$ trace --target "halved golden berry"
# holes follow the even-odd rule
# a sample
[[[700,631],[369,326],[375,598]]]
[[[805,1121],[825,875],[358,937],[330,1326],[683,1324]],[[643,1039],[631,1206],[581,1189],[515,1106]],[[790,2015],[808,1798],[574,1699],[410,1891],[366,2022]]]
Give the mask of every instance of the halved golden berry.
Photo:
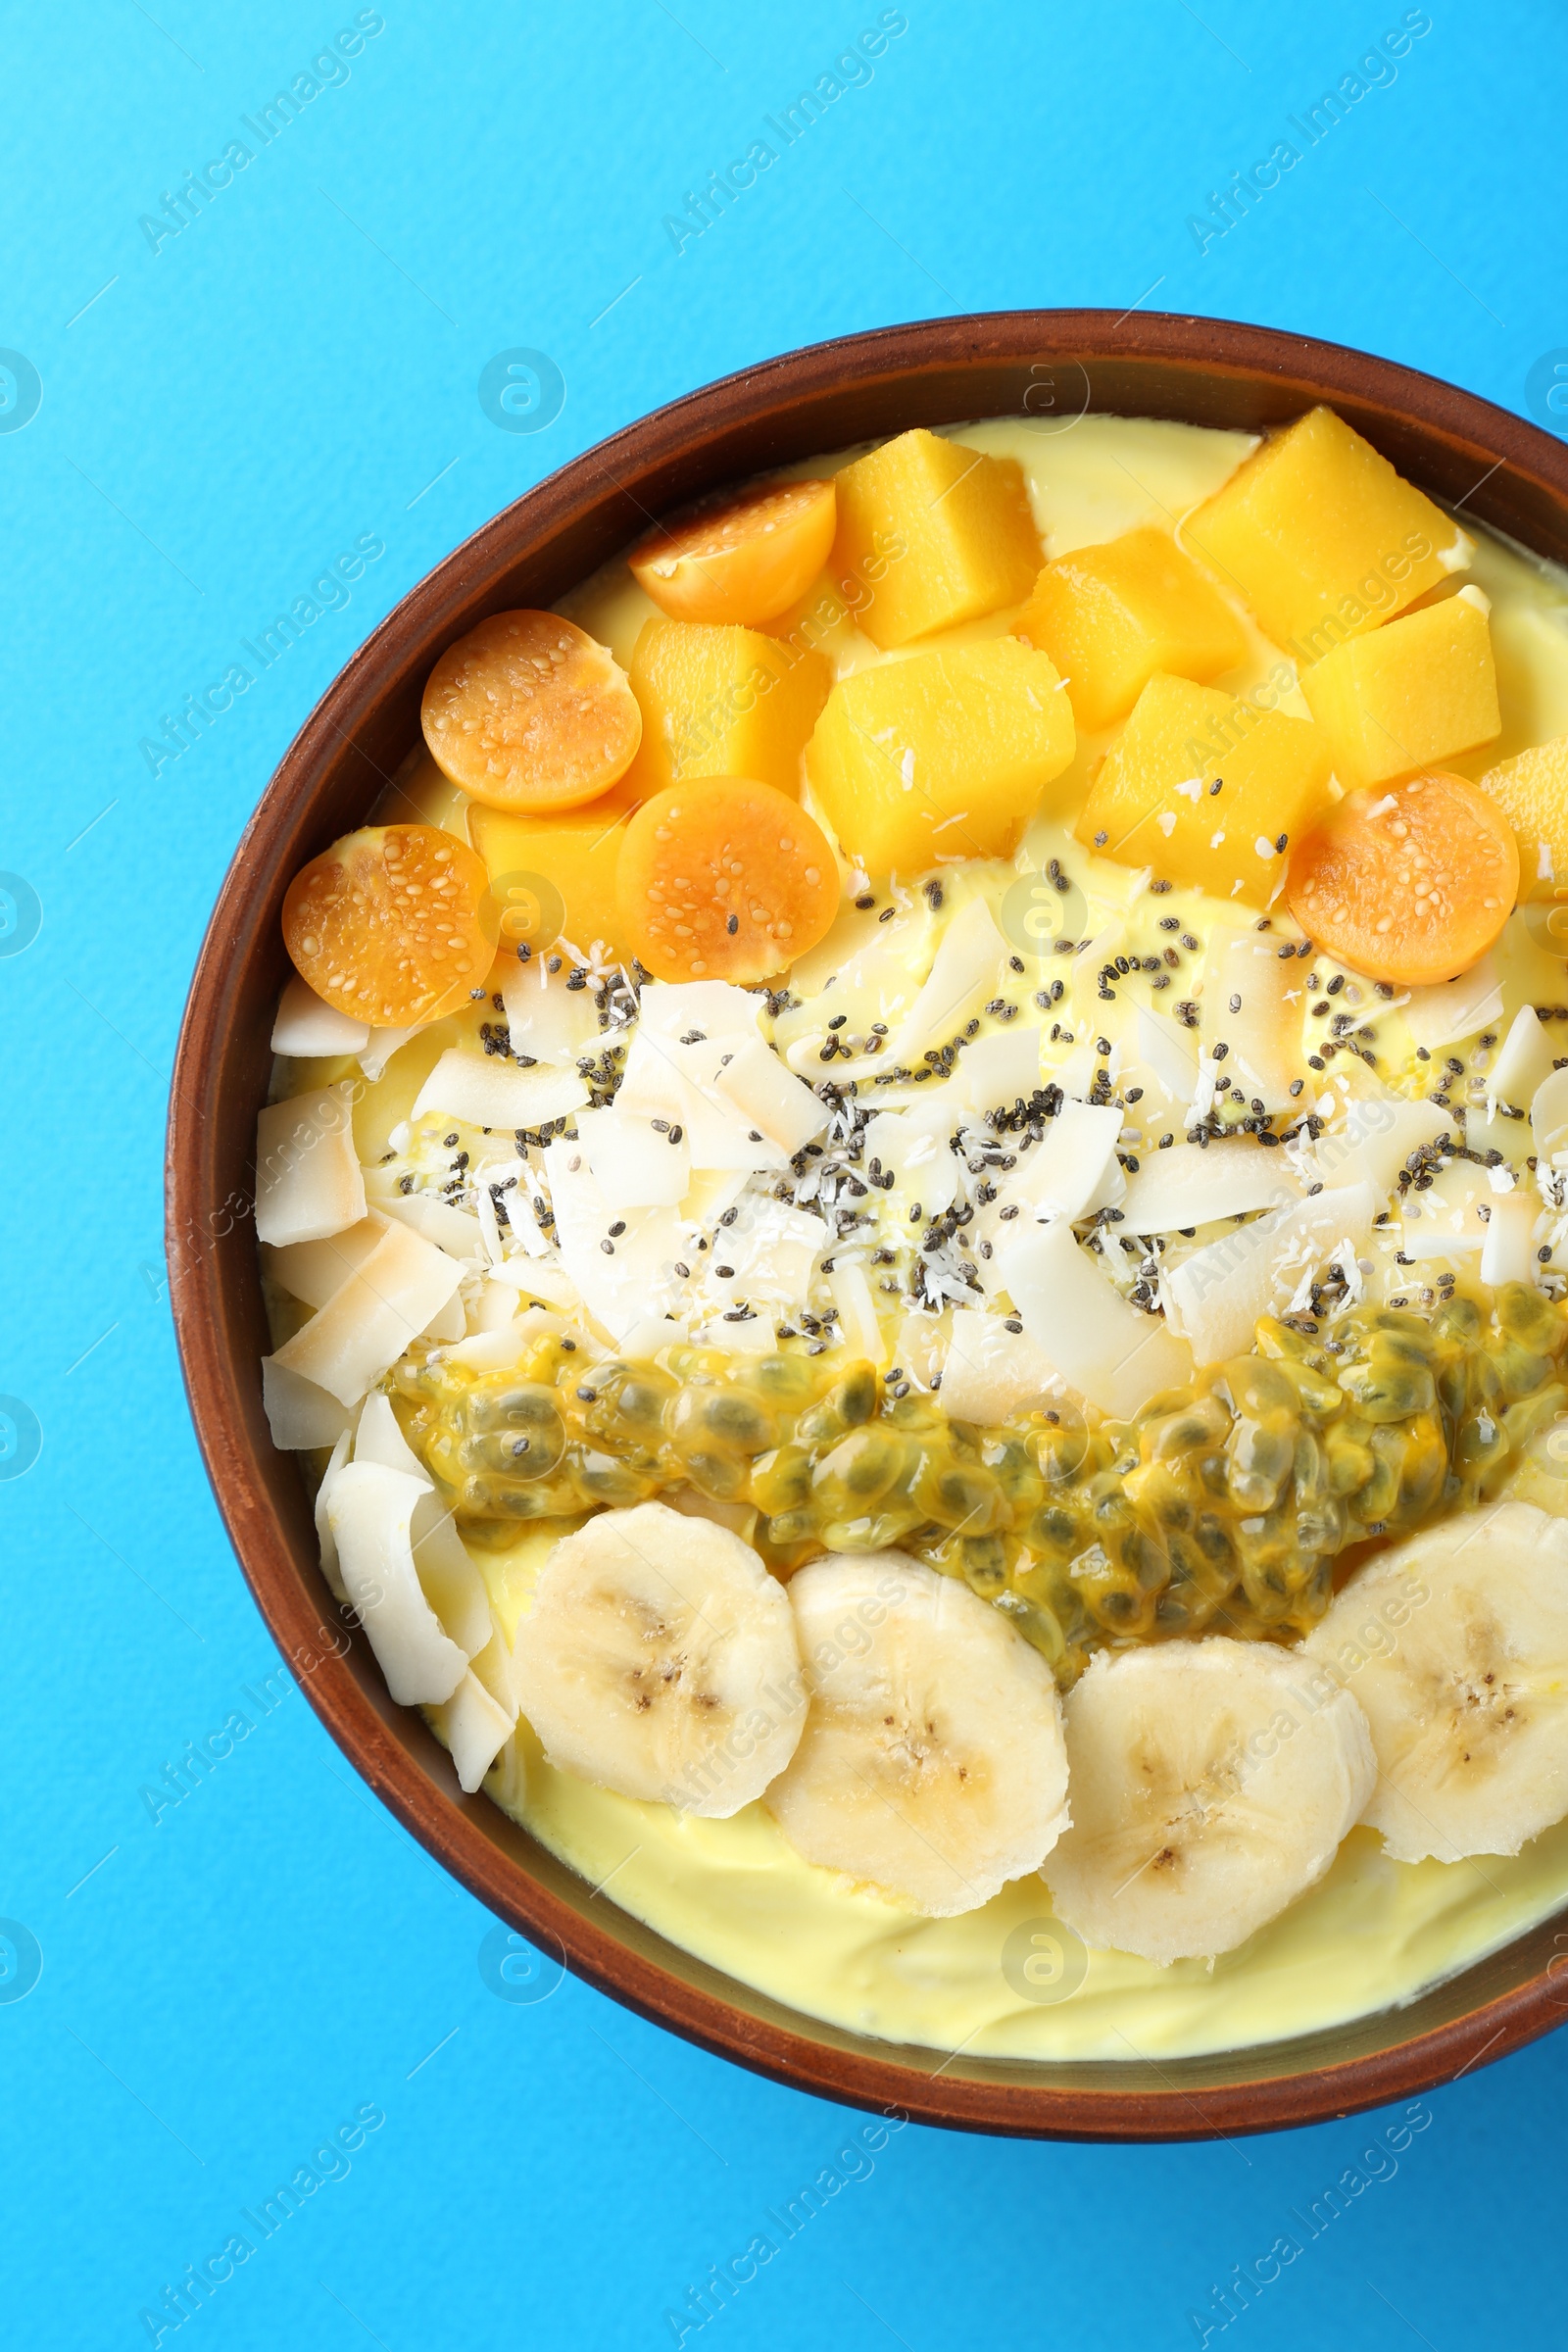
[[[378,1027],[419,1026],[457,1008],[487,978],[498,930],[484,863],[468,846],[437,827],[413,824],[364,828],[346,835],[303,868],[287,889],[282,918],[285,945],[293,963],[312,989],[340,1012]]]
[[[645,966],[661,980],[684,982],[706,978],[747,983],[777,974],[825,935],[838,908],[840,890],[834,855],[820,827],[790,798],[769,785],[734,778],[701,778],[668,787],[641,805],[625,829],[615,886],[623,927]]]
[[[517,611],[492,615],[445,652],[429,676],[421,702],[421,723],[427,747],[443,771],[473,798],[498,808],[540,812],[581,805],[608,791],[628,768],[642,737],[641,711],[625,675],[607,649],[573,623],[546,611]]]
[[[778,615],[805,594],[827,561],[836,529],[836,491],[831,480],[796,480],[750,490],[660,526],[634,550],[628,562],[634,576],[663,613],[674,619],[754,626]]]

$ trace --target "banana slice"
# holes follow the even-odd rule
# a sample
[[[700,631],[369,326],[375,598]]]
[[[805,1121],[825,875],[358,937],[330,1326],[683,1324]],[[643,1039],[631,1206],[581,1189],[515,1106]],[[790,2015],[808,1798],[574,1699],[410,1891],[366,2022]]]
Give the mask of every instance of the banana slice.
[[[1037,1869],[1066,1824],[1067,1770],[1058,1698],[1048,1665],[995,1610],[963,1585],[895,1552],[822,1559],[798,1571],[789,1587],[812,1704],[801,1746],[765,1800],[791,1842],[806,1859],[868,1883],[894,1900],[930,1917],[949,1917],[978,1908],[1005,1884]]]
[[[1065,1717],[1074,1820],[1046,1872],[1058,1916],[1091,1945],[1132,1953],[1157,1963],[1225,1952],[1240,1944],[1323,1875],[1371,1793],[1376,1770],[1367,1726],[1357,1702],[1322,1667],[1272,1645],[1217,1638],[1098,1656],[1066,1700]]]
[[[610,1790],[710,1818],[728,1818],[756,1797],[788,1762],[802,1734],[807,1704],[789,1598],[748,1544],[727,1529],[653,1502],[602,1514],[560,1543],[539,1575],[532,1608],[519,1629],[514,1673],[522,1707],[552,1762]]]
[[[1352,1689],[1370,1723],[1380,1778],[1364,1815],[1396,1861],[1517,1853],[1525,1842],[1568,1814],[1568,1523],[1521,1501],[1450,1519],[1375,1557],[1348,1584],[1303,1647]]]

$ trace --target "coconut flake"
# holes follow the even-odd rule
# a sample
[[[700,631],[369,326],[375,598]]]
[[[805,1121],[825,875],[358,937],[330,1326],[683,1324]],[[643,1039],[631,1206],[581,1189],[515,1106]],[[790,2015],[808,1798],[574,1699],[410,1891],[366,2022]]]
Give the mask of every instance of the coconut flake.
[[[949,1338],[939,1315],[911,1307],[901,1316],[894,1342],[894,1354],[913,1384],[929,1394],[935,1381],[940,1383]]]
[[[984,897],[974,897],[954,916],[942,938],[931,971],[891,1047],[894,1060],[911,1063],[929,1047],[955,1034],[982,999],[995,995],[999,967],[1008,951]]]
[[[1093,1091],[1102,1063],[1092,1044],[1085,1043],[1070,1054],[1063,1062],[1049,1073],[1052,1082],[1060,1088],[1063,1096],[1085,1102]]]
[[[656,1040],[657,1049],[668,1055],[686,1085],[688,1105],[685,1124],[694,1169],[741,1171],[747,1174],[783,1171],[790,1155],[721,1089],[718,1081],[749,1042],[732,1036],[684,1043]]]
[[[586,986],[570,989],[565,971],[551,976],[546,956],[535,956],[525,964],[514,962],[504,973],[501,991],[513,1054],[525,1054],[534,1061],[574,1067],[578,1058],[597,1048],[601,1034],[595,993]]]
[[[361,1071],[368,1081],[375,1083],[383,1076],[391,1059],[404,1046],[420,1033],[419,1026],[402,1027],[370,1028],[368,1046],[358,1054]]]
[[[458,1292],[464,1270],[456,1260],[401,1225],[392,1224],[338,1292],[275,1353],[274,1361],[328,1390],[344,1405],[355,1405]]]
[[[838,1310],[839,1337],[853,1356],[863,1357],[880,1366],[888,1360],[880,1321],[865,1271],[858,1262],[839,1260],[828,1278],[831,1296]]]
[[[1274,1206],[1291,1204],[1299,1195],[1299,1187],[1278,1153],[1249,1139],[1218,1139],[1206,1147],[1184,1143],[1148,1154],[1128,1181],[1122,1206],[1126,1227],[1137,1234],[1162,1234]]]
[[[517,1312],[517,1294],[514,1288],[493,1275],[486,1279],[467,1316],[468,1336],[487,1336],[510,1331]]]
[[[1208,1054],[1200,1054],[1197,1080],[1193,1099],[1184,1115],[1184,1125],[1200,1125],[1208,1119],[1220,1082],[1221,1063]]]
[[[1291,1104],[1290,1085],[1301,1076],[1301,992],[1292,985],[1297,965],[1281,956],[1277,940],[1248,931],[1211,944],[1204,973],[1202,1000],[1202,1036],[1206,1050],[1224,1042],[1229,1048],[1223,1084],[1241,1084],[1249,1099],[1258,1097],[1265,1111],[1283,1110]],[[1239,1010],[1229,1009],[1239,998]]]
[[[636,1360],[653,1359],[661,1348],[672,1343],[684,1341],[689,1337],[687,1324],[668,1315],[649,1315],[644,1317],[621,1336],[617,1351],[627,1358]]]
[[[541,1257],[549,1254],[552,1247],[544,1235],[534,1207],[533,1175],[525,1158],[513,1157],[487,1164],[477,1173],[475,1189],[498,1195],[512,1239],[527,1255]],[[502,1258],[507,1254],[504,1235]]]
[[[1066,1222],[1028,1231],[999,1250],[1004,1278],[1028,1334],[1069,1385],[1106,1414],[1128,1419],[1161,1390],[1181,1386],[1191,1378],[1192,1358],[1188,1347],[1159,1319],[1144,1314],[1119,1296],[1090,1252],[1080,1248]]]
[[[1547,1034],[1532,1006],[1526,1005],[1515,1015],[1488,1079],[1487,1096],[1489,1117],[1500,1101],[1516,1107],[1529,1107],[1540,1088],[1552,1073],[1553,1057]]]
[[[462,1295],[455,1293],[451,1298],[434,1313],[417,1336],[422,1340],[442,1344],[461,1341],[467,1329],[466,1314]]]
[[[1335,1187],[1367,1182],[1379,1195],[1388,1196],[1411,1153],[1455,1131],[1455,1114],[1430,1103],[1386,1097],[1354,1099],[1346,1105],[1345,1125],[1319,1137],[1307,1162],[1313,1179]]]
[[[422,1591],[450,1638],[470,1657],[490,1640],[489,1604],[483,1581],[456,1530],[453,1511],[439,1498],[433,1484],[403,1437],[388,1396],[378,1393],[368,1397],[361,1412],[354,1447],[354,1462],[371,1461],[420,1481],[425,1491],[411,1519],[411,1546]]]
[[[619,1109],[662,1118],[681,1129],[692,1169],[754,1172],[784,1170],[789,1156],[716,1086],[727,1056],[736,1056],[748,1041],[732,1034],[728,1040],[702,1039],[686,1044],[639,1025],[627,1052],[624,1072],[614,1105]]]
[[[384,1216],[403,1225],[455,1258],[477,1261],[483,1254],[483,1230],[476,1215],[429,1193],[403,1194],[395,1191],[377,1197],[376,1206]]]
[[[1537,1200],[1523,1190],[1494,1199],[1481,1256],[1480,1280],[1493,1288],[1508,1282],[1534,1283],[1539,1269],[1536,1251]]]
[[[1010,1111],[1020,1099],[1027,1104],[1041,1085],[1041,1054],[1043,1032],[1039,1026],[1023,1026],[1016,1023],[977,1039],[964,1050],[948,1089],[977,1114],[998,1110]]]
[[[435,1703],[450,1697],[467,1670],[466,1652],[443,1631],[421,1589],[411,1546],[411,1521],[428,1483],[377,1462],[345,1462],[332,1481],[326,1508],[344,1587],[366,1632],[393,1699],[400,1704]]]
[[[1091,991],[1098,974],[1106,962],[1123,951],[1127,943],[1126,925],[1118,918],[1084,942],[1072,959],[1070,981],[1075,997],[1082,1001],[1080,992]]]
[[[350,1456],[353,1435],[352,1425],[337,1439],[314,1503],[314,1514],[323,1577],[334,1596],[341,1603],[347,1604],[348,1595],[342,1580],[335,1540],[332,1535],[327,1512],[330,1491],[338,1473]]]
[[[1071,1223],[1090,1213],[1105,1188],[1107,1176],[1119,1172],[1115,1153],[1125,1116],[1119,1106],[1095,1104],[1070,1098],[1064,1101],[1040,1141],[1007,1178],[999,1195],[996,1210],[1014,1203],[1038,1221],[1061,1216]]]
[[[370,1035],[369,1025],[342,1013],[318,996],[300,975],[293,976],[282,991],[270,1041],[272,1053],[301,1058],[359,1054],[368,1047]]]
[[[771,1316],[751,1315],[737,1320],[718,1319],[705,1324],[700,1335],[703,1344],[738,1354],[765,1355],[775,1351],[777,1345],[777,1325]]]
[[[1469,970],[1450,982],[1413,989],[1402,1013],[1413,1043],[1432,1052],[1459,1041],[1501,1019],[1504,1007],[1502,988],[1492,955],[1482,956]]]
[[[1538,1087],[1530,1104],[1530,1125],[1537,1154],[1544,1163],[1568,1147],[1568,1068],[1554,1072]]]
[[[744,1195],[734,1224],[719,1231],[704,1259],[706,1284],[722,1299],[796,1306],[808,1297],[817,1257],[828,1243],[828,1230],[821,1218],[764,1195]]]
[[[1054,1364],[1027,1332],[1010,1332],[1003,1315],[982,1309],[959,1307],[953,1311],[951,1336],[941,1367],[941,1403],[950,1419],[996,1427],[1032,1410],[1065,1389]]]
[[[743,1199],[752,1181],[747,1173],[732,1171],[703,1171],[694,1173],[690,1187],[679,1210],[684,1237],[694,1250],[700,1237],[712,1239],[720,1219]],[[805,1196],[797,1193],[798,1201]],[[690,1253],[683,1249],[683,1256]]]
[[[1349,1237],[1353,1254],[1366,1248],[1381,1196],[1364,1181],[1323,1193],[1290,1207],[1281,1207],[1197,1250],[1161,1278],[1168,1322],[1190,1344],[1194,1357],[1201,1365],[1248,1352],[1253,1347],[1256,1322],[1264,1316],[1288,1310],[1305,1276],[1308,1285],[1331,1251]]]
[[[345,1082],[265,1107],[258,1119],[256,1228],[259,1241],[278,1248],[327,1237],[357,1224],[367,1213],[366,1193],[352,1131],[352,1084]]]
[[[576,1072],[543,1066],[526,1070],[512,1062],[460,1048],[445,1051],[422,1086],[410,1114],[416,1122],[429,1110],[475,1125],[504,1131],[538,1127],[566,1116],[589,1103],[589,1091]]]
[[[715,980],[677,984],[652,981],[642,989],[639,1006],[639,1024],[642,1035],[678,1041],[700,1031],[705,1039],[724,1038],[732,1042],[760,1034],[760,1022],[765,999],[737,986]]]
[[[608,1204],[618,1209],[678,1205],[689,1187],[690,1153],[684,1136],[672,1145],[667,1122],[657,1128],[649,1114],[623,1109],[619,1105],[578,1112],[577,1138],[587,1155],[588,1165]]]
[[[348,1409],[328,1392],[269,1356],[262,1359],[263,1399],[273,1445],[280,1450],[302,1450],[333,1446],[352,1422]]]
[[[1480,1213],[1499,1189],[1512,1189],[1512,1180],[1505,1168],[1482,1169],[1467,1161],[1458,1161],[1437,1173],[1430,1187],[1419,1196],[1411,1192],[1404,1197],[1400,1247],[1406,1257],[1419,1261],[1481,1250],[1487,1238],[1489,1226]],[[1500,1188],[1494,1181],[1500,1176],[1505,1181]]]
[[[460,1786],[468,1795],[477,1792],[515,1727],[517,1709],[507,1711],[471,1669],[444,1707],[437,1711],[436,1728],[449,1749]]]
[[[524,1318],[517,1313],[517,1294],[498,1282],[487,1286],[487,1295],[493,1291],[498,1304],[481,1321],[476,1317],[474,1327],[466,1336],[441,1351],[441,1361],[461,1363],[481,1374],[514,1368],[527,1344],[520,1331]]]
[[[372,1207],[362,1221],[335,1235],[318,1241],[299,1243],[280,1249],[262,1247],[263,1267],[290,1296],[313,1307],[321,1307],[364,1261],[387,1228],[387,1219]]]
[[[749,1037],[719,1068],[714,1079],[716,1091],[730,1102],[749,1126],[791,1157],[821,1134],[828,1121],[828,1110],[810,1087],[792,1072],[760,1036]]]
[[[960,1165],[950,1146],[962,1106],[947,1099],[946,1090],[906,1108],[877,1112],[867,1123],[862,1136],[866,1167],[873,1160],[893,1176],[902,1206],[918,1202],[926,1216],[943,1214],[956,1199]]]
[[[547,1148],[545,1158],[562,1262],[588,1310],[617,1340],[645,1315],[676,1304],[681,1282],[672,1269],[681,1256],[681,1225],[673,1207],[615,1210],[606,1200],[589,1167],[586,1153],[574,1140],[557,1139]]]
[[[505,1255],[495,1203],[489,1184],[481,1180],[475,1182],[473,1189],[476,1216],[480,1229],[485,1257],[491,1266],[501,1264]]]
[[[1131,1034],[1132,1061],[1122,1072],[1125,1079],[1143,1086],[1147,1095],[1152,1083],[1171,1112],[1183,1109],[1193,1099],[1198,1083],[1199,1056],[1189,1032],[1174,1020],[1141,1005],[1136,1012]]]
[[[520,1297],[541,1301],[550,1308],[568,1314],[581,1311],[582,1295],[554,1248],[542,1258],[512,1257],[490,1271],[490,1281],[508,1285]]]

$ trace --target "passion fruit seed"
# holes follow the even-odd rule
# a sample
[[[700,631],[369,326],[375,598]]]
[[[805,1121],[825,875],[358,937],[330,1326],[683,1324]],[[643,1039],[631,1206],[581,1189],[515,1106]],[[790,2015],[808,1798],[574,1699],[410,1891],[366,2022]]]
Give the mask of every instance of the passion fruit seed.
[[[837,1373],[797,1351],[755,1357],[677,1343],[650,1362],[611,1361],[583,1383],[575,1354],[547,1338],[513,1371],[480,1374],[440,1355],[406,1359],[394,1373],[411,1439],[470,1533],[651,1498],[680,1486],[758,1509],[757,1546],[782,1575],[824,1551],[866,1551],[897,1544],[1004,1607],[1068,1685],[1098,1648],[1215,1630],[1248,1638],[1296,1639],[1317,1621],[1332,1598],[1334,1561],[1348,1546],[1492,1499],[1530,1443],[1568,1407],[1558,1363],[1568,1340],[1568,1312],[1519,1284],[1494,1296],[1490,1322],[1472,1299],[1455,1298],[1430,1319],[1393,1309],[1362,1309],[1337,1324],[1332,1350],[1272,1318],[1257,1326],[1257,1353],[1209,1369],[1190,1389],[1157,1396],[1132,1423],[1037,1414],[1022,1424],[987,1430],[949,1420],[933,1396],[895,1396],[864,1361]]]

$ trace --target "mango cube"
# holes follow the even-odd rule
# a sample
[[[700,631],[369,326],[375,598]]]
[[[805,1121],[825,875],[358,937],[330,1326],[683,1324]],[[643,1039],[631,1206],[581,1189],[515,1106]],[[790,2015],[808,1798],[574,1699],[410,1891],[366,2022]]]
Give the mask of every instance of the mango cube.
[[[1007,637],[973,645],[919,654],[856,672],[835,684],[807,752],[807,775],[844,849],[874,875],[918,873],[944,860],[1006,856],[1014,849],[1048,783],[1069,765],[1076,746],[1071,707],[1051,658]]]
[[[1015,462],[997,460],[920,428],[902,434],[837,474],[838,526],[830,564],[835,581],[857,575],[873,593],[858,612],[858,624],[883,651],[1018,603],[1029,594],[1042,555],[1021,469]]]
[[[1524,900],[1551,900],[1568,881],[1568,735],[1527,750],[1492,767],[1479,778],[1479,788],[1496,802],[1517,835],[1520,857],[1520,897]]]
[[[598,940],[612,958],[625,960],[632,949],[621,933],[616,909],[615,873],[626,823],[643,796],[628,777],[596,802],[550,814],[530,815],[469,804],[468,837],[486,866],[497,907],[500,956],[514,955],[520,943],[542,951],[564,935],[586,954]]]
[[[1271,904],[1285,877],[1290,842],[1308,831],[1329,801],[1330,749],[1319,727],[1163,672],[1151,680],[1102,764],[1075,829],[1080,840],[1122,863],[1153,867],[1161,876],[1261,908]]]
[[[1184,525],[1184,538],[1199,557],[1245,597],[1267,634],[1304,665],[1317,662],[1343,640],[1378,626],[1467,563],[1471,545],[1457,526],[1332,411],[1321,406],[1267,440]]]
[[[1085,730],[1100,730],[1127,714],[1152,676],[1160,670],[1204,682],[1241,662],[1247,651],[1244,629],[1217,591],[1164,531],[1145,527],[1105,543],[1084,547],[1046,565],[1014,625],[1017,634],[1050,655],[1064,678],[1076,720]]]
[[[826,658],[742,626],[651,618],[638,635],[628,676],[643,716],[643,743],[628,774],[640,801],[675,782],[697,777],[731,775],[766,783],[797,797],[801,755],[825,701],[833,676]]]
[[[1329,741],[1337,778],[1348,788],[1366,786],[1441,761],[1494,738],[1501,730],[1497,687],[1487,612],[1477,590],[1468,589],[1343,644],[1302,673],[1299,684],[1315,720]]]

